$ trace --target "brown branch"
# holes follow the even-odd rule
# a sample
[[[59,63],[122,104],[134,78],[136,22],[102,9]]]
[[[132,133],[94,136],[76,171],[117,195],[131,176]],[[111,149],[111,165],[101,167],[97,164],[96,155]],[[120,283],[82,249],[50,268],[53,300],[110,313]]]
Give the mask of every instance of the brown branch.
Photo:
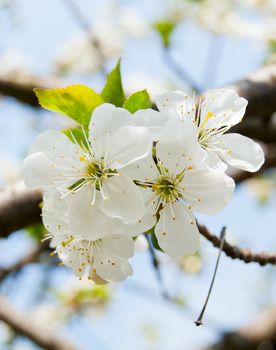
[[[264,67],[242,80],[230,86],[230,87],[235,89],[240,95],[246,98],[249,102],[246,113],[246,119],[249,118],[265,119],[273,113],[276,109],[276,64],[272,64]],[[20,101],[34,106],[38,105],[32,90],[35,87],[42,87],[46,88],[56,86],[62,82],[53,81],[56,79],[47,79],[37,76],[30,76],[30,78],[23,81],[18,81],[14,76],[2,78],[0,78],[0,94],[13,97]]]
[[[245,78],[235,83],[231,87],[235,89],[238,93],[249,101],[245,117],[256,117],[261,119],[265,119],[273,114],[276,109],[276,64],[272,64],[264,67]]]
[[[24,314],[15,310],[8,299],[4,296],[0,296],[0,320],[4,322],[9,326],[16,332],[30,339],[36,344],[41,347],[48,350],[76,350],[76,347],[67,341],[57,338],[55,334],[46,329],[45,326],[40,326],[35,323],[29,318],[27,314]]]
[[[38,191],[27,190],[23,188],[16,189],[12,188],[13,189],[2,191],[10,194],[10,197],[6,195],[3,200],[0,196],[0,237],[5,237],[15,230],[18,230],[30,225],[41,222],[41,210],[38,206],[42,199],[40,192]],[[256,253],[249,250],[233,246],[229,243],[225,242],[223,251],[230,257],[234,259],[240,259],[247,263],[250,262],[256,262],[261,265],[270,264],[276,264],[276,254]],[[199,231],[205,238],[212,242],[215,247],[220,247],[220,239],[214,235],[203,225],[199,225]]]
[[[255,349],[271,350],[275,349],[276,345],[276,308],[274,307],[264,312],[258,316],[255,320],[251,322],[247,325],[236,331],[224,334],[219,342],[204,349],[205,350],[257,350]]]
[[[237,246],[232,245],[226,241],[225,241],[223,246],[223,250],[225,254],[229,257],[233,259],[238,259],[243,261],[247,263],[255,262],[260,264],[261,266],[269,264],[276,265],[276,253],[272,254],[266,253],[255,253],[248,249],[241,248]],[[201,235],[202,235],[208,240],[216,247],[219,248],[221,244],[220,238],[214,235],[208,230],[206,226],[199,224],[198,223],[198,227]]]
[[[39,206],[42,199],[40,191],[32,191],[24,189],[23,184],[0,190],[0,237],[6,237],[9,233],[36,223],[40,222],[41,218],[40,219],[41,210]]]
[[[15,273],[22,269],[25,266],[38,260],[41,253],[46,250],[48,246],[48,242],[42,242],[44,243],[38,245],[26,256],[14,264],[6,268],[4,268],[0,269],[0,282],[1,282],[8,276],[13,273]]]

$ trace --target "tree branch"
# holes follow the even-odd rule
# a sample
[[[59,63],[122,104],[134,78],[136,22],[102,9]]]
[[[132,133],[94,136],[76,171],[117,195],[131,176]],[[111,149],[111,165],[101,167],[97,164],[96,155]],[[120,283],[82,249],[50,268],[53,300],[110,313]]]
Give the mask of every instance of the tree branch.
[[[41,347],[48,350],[76,350],[76,347],[71,344],[67,341],[59,339],[52,333],[44,327],[38,325],[30,320],[27,314],[20,313],[14,309],[9,300],[3,296],[0,296],[0,320],[4,322],[9,326],[17,333],[29,338],[31,340],[36,344]]]
[[[233,259],[238,259],[243,261],[247,263],[255,262],[260,264],[261,266],[269,264],[276,265],[276,254],[262,253],[255,253],[248,249],[244,249],[237,246],[232,245],[226,241],[225,241],[222,249],[227,256]],[[206,226],[199,224],[198,223],[198,227],[201,235],[202,235],[208,240],[216,247],[219,248],[221,244],[220,238],[214,235],[208,230]]]
[[[264,120],[276,110],[276,64],[272,64],[264,67],[247,77],[230,86],[230,87],[234,89],[242,96],[246,98],[249,102],[246,113],[246,119],[255,117],[258,119]],[[49,80],[38,76],[36,77],[30,75],[29,79],[25,78],[24,81],[15,81],[14,76],[10,77],[0,78],[0,94],[13,97],[36,108],[38,105],[37,101],[33,92],[33,88],[38,87],[50,88],[48,87],[58,86],[58,82],[53,79]]]
[[[275,349],[276,343],[276,309],[275,307],[266,311],[261,314],[253,321],[249,324],[236,331],[224,334],[219,342],[204,349],[205,350],[257,350],[255,349],[271,350]]]
[[[39,205],[42,200],[41,192],[37,191],[33,191],[27,190],[23,187],[23,184],[19,184],[5,189],[0,190],[0,238],[8,235],[12,232],[42,221],[40,216],[41,212]]]
[[[47,242],[42,242],[44,243],[38,245],[26,256],[14,264],[6,268],[0,269],[0,283],[9,275],[13,273],[15,273],[22,269],[22,268],[28,264],[35,262],[39,259],[40,254],[48,247],[49,243]]]

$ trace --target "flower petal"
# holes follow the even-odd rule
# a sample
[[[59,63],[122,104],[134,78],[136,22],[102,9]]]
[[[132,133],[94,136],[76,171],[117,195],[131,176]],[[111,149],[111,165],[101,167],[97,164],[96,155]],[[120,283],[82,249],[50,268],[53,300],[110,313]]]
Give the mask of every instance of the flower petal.
[[[52,189],[44,193],[43,198],[42,220],[44,225],[49,232],[58,235],[65,235],[69,234],[68,215],[68,197],[61,199],[61,193],[55,189]]]
[[[249,138],[242,135],[233,133],[229,133],[221,136],[221,141],[220,145],[221,149],[218,154],[221,158],[231,166],[245,171],[254,172],[260,169],[260,168],[264,162],[264,154],[262,149],[260,145]]]
[[[121,173],[127,176],[133,180],[137,180],[143,182],[153,182],[153,181],[159,174],[156,165],[153,160],[152,155],[153,154],[149,154],[148,156],[131,164],[128,165],[120,170],[120,174]]]
[[[105,280],[112,282],[115,281],[122,281],[133,273],[132,267],[131,266],[126,259],[120,257],[110,251],[104,247],[98,248],[100,247],[96,246],[94,248],[95,253],[94,254],[94,264],[97,275],[98,275]]]
[[[41,152],[46,153],[53,159],[57,160],[61,159],[64,162],[68,161],[69,165],[73,165],[73,162],[76,162],[75,166],[81,163],[79,157],[84,153],[80,147],[69,140],[69,138],[60,131],[54,130],[46,130],[38,135],[30,149],[29,154],[32,154],[37,152]]]
[[[175,91],[163,94],[156,97],[156,103],[159,111],[167,114],[172,117],[176,117],[182,119],[187,117],[192,120],[196,119],[195,118],[195,113],[196,109],[194,100],[187,95],[183,92],[179,91]]]
[[[229,89],[218,89],[207,92],[201,106],[201,126],[204,122],[204,128],[207,129],[214,128],[218,129],[224,126],[228,126],[230,127],[240,122],[244,115],[248,101],[238,95],[236,91]],[[209,116],[206,122],[205,118],[212,113],[210,118]]]
[[[111,253],[123,258],[127,259],[132,257],[134,253],[134,241],[131,237],[127,236],[118,236],[118,237],[102,239],[102,242],[106,249],[108,249]]]
[[[160,218],[156,226],[155,231],[156,236],[158,240],[158,243],[164,252],[171,256],[175,257],[186,256],[193,254],[197,251],[199,244],[199,234],[198,230],[193,214],[186,208],[181,206],[177,203],[171,205],[171,210],[169,204],[164,207],[160,212]]]
[[[108,156],[106,161],[108,166],[113,169],[116,168],[121,168],[138,160],[147,156],[151,152],[152,148],[152,138],[150,133],[148,129],[144,127],[125,126],[116,131],[116,133],[110,138],[110,147]]]
[[[232,196],[235,185],[234,181],[224,173],[212,170],[188,170],[185,174],[182,182],[183,190],[182,192],[184,200],[190,205],[192,210],[209,214],[214,214],[223,209],[230,200]]]
[[[93,241],[104,237],[107,235],[112,235],[116,229],[116,223],[109,217],[103,213],[99,206],[100,200],[100,195],[96,196],[96,200],[94,204],[91,204],[93,195],[93,189],[87,186],[78,191],[74,194],[72,196],[69,207],[69,226],[71,230],[72,235],[76,236],[80,238],[89,240]]]
[[[182,171],[185,167],[194,165],[198,163],[202,164],[203,160],[206,156],[205,152],[200,146],[198,142],[198,131],[196,126],[189,119],[183,120],[172,119],[166,123],[164,127],[164,131],[160,137],[160,141],[156,144],[156,151],[157,157],[165,167],[167,167],[171,173],[176,174]]]
[[[156,223],[156,209],[158,204],[158,200],[157,196],[153,193],[151,189],[147,188],[141,188],[141,193],[143,197],[146,209],[144,214],[141,219],[137,222],[133,224],[127,225],[125,225],[129,227],[129,231],[132,236],[136,236],[140,234],[144,233],[154,227]]]
[[[46,189],[52,186],[54,182],[58,179],[57,169],[55,168],[55,164],[45,153],[40,152],[32,154],[26,158],[23,163],[23,175],[25,184],[27,188],[41,188]]]
[[[103,191],[105,194],[106,198],[102,198],[100,206],[103,211],[109,216],[114,218],[118,218],[128,224],[137,222],[143,215],[145,211],[145,206],[141,192],[139,188],[126,176],[121,174],[118,176],[114,176],[106,180],[103,185]]]
[[[108,103],[104,103],[96,108],[93,112],[90,122],[89,127],[89,137],[91,138],[99,136],[99,135],[107,133],[111,135],[124,125],[130,125],[132,116],[126,109],[117,107],[113,105]]]
[[[139,110],[135,113],[133,115],[133,125],[138,126],[143,126],[148,128],[152,134],[154,140],[156,141],[158,140],[163,129],[164,125],[168,120],[169,118],[168,114],[159,112],[151,109],[146,109],[144,110]]]
[[[206,152],[207,156],[205,162],[208,167],[214,170],[225,172],[227,169],[227,164],[223,161],[221,159],[217,154],[215,151],[207,149]]]

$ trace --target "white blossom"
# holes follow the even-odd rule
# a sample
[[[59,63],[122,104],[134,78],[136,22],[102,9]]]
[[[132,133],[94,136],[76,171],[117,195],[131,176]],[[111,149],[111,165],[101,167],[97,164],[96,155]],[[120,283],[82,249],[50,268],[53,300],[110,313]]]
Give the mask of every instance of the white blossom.
[[[120,220],[112,218],[104,214],[100,208],[97,200],[92,206],[88,192],[82,191],[62,199],[60,198],[60,194],[56,189],[51,189],[44,194],[43,203],[43,222],[49,233],[46,237],[52,239],[51,243],[62,262],[67,266],[73,269],[74,273],[80,277],[87,276],[91,279],[100,284],[106,281],[120,281],[132,274],[132,269],[127,260],[133,255],[134,249],[134,241],[131,236],[134,232]],[[71,201],[72,196],[78,197],[78,201]]]
[[[201,148],[197,147],[197,127],[191,122],[173,118],[165,124],[165,126],[156,145],[156,163],[151,156],[124,168],[123,172],[129,176],[134,178],[141,187],[147,207],[145,216],[140,220],[146,222],[153,227],[159,244],[163,251],[172,256],[183,256],[193,254],[198,248],[199,235],[193,211],[203,212],[209,214],[215,214],[225,206],[231,198],[234,187],[233,180],[221,172],[210,170],[204,166],[204,160],[205,154]]]
[[[157,97],[156,103],[161,115],[158,118],[158,112],[148,110],[143,119],[136,119],[136,125],[147,125],[153,134],[154,138],[158,139],[165,122],[171,118],[181,119],[189,129],[191,120],[196,128],[198,143],[204,151],[206,155],[206,162],[210,167],[226,171],[227,165],[240,169],[252,172],[256,171],[260,168],[264,161],[264,155],[260,145],[249,138],[237,133],[229,133],[225,134],[231,127],[241,122],[246,110],[247,100],[239,96],[234,90],[228,89],[220,89],[209,91],[199,103],[197,104],[195,99],[180,91],[163,94]]]
[[[46,190],[53,187],[62,192],[63,196],[81,191],[88,191],[91,197],[90,201],[93,205],[100,196],[100,208],[109,216],[121,219],[127,223],[133,223],[140,219],[145,209],[143,199],[139,190],[130,178],[121,173],[122,168],[148,155],[152,147],[152,139],[149,131],[144,127],[131,126],[133,116],[127,110],[108,104],[103,104],[94,110],[91,119],[88,136],[84,132],[85,140],[81,145],[71,142],[65,135],[58,131],[48,130],[38,136],[30,151],[29,155],[24,162],[23,170],[26,186],[32,188],[41,187]],[[72,201],[76,200],[77,196],[73,196]]]

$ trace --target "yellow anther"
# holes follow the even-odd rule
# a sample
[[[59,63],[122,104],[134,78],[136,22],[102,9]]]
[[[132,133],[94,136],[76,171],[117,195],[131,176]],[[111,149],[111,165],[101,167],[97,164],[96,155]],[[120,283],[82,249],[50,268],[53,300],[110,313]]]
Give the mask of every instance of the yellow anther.
[[[83,155],[79,157],[80,161],[85,161],[86,159],[87,158]]]
[[[189,166],[188,165],[187,170],[192,170],[193,168],[193,166]]]

